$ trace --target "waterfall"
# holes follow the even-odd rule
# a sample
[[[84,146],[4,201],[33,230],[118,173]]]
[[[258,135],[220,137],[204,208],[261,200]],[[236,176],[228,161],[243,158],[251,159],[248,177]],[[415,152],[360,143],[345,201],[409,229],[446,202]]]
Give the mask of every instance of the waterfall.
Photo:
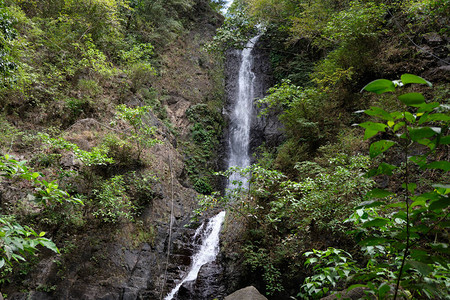
[[[194,254],[190,268],[187,274],[176,286],[165,298],[164,300],[171,300],[185,282],[193,281],[196,280],[201,267],[206,264],[210,262],[214,261],[219,251],[219,235],[221,226],[223,222],[225,216],[225,212],[223,211],[218,214],[209,220],[208,224],[206,228],[201,237],[202,239],[202,243],[198,252]]]
[[[255,44],[260,37],[258,34],[248,42],[241,54],[241,61],[238,79],[238,93],[234,105],[230,121],[230,136],[228,142],[230,150],[228,168],[235,166],[243,168],[250,166],[249,144],[250,144],[250,125],[253,111],[254,87],[255,75],[252,70],[253,62],[253,57],[251,54]],[[247,178],[243,177],[239,173],[235,173],[230,176],[229,181],[227,186],[229,189],[233,188],[233,181],[242,181],[243,187],[247,187]]]
[[[253,60],[251,53],[259,37],[259,35],[250,40],[242,51],[240,66],[238,77],[238,91],[237,96],[233,104],[233,109],[230,122],[230,136],[228,141],[229,151],[229,156],[228,167],[236,166],[244,168],[250,165],[249,145],[250,139],[250,126],[253,110],[254,86],[255,74],[252,72]],[[225,217],[225,211],[222,211],[208,221],[206,228],[204,223],[195,233],[195,237],[201,234],[201,244],[198,250],[193,256],[191,265],[186,275],[163,300],[172,300],[184,283],[195,281],[202,266],[215,260],[219,250],[219,237],[221,226]],[[237,180],[242,182],[245,188],[247,184],[247,178],[243,177],[238,174],[233,174],[230,178],[227,188],[233,188],[232,181]]]

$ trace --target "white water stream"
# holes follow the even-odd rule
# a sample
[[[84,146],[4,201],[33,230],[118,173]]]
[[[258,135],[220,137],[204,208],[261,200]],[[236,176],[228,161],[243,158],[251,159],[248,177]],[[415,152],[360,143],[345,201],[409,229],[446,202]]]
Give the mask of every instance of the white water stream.
[[[190,268],[187,274],[176,286],[165,298],[164,300],[171,300],[185,282],[196,280],[201,267],[205,264],[214,261],[219,251],[219,237],[220,229],[224,219],[225,215],[225,211],[223,211],[218,214],[209,220],[208,224],[205,231],[202,236],[202,243],[198,252],[194,254]]]
[[[242,51],[241,58],[241,62],[238,79],[238,94],[234,106],[230,120],[230,127],[229,150],[230,148],[228,168],[235,166],[243,168],[248,167],[250,163],[249,147],[250,141],[250,128],[253,111],[254,87],[255,75],[252,70],[253,62],[253,57],[251,53],[260,35],[253,37]],[[233,188],[233,181],[241,181],[244,188],[247,187],[247,178],[242,176],[238,173],[235,173],[230,176],[228,186],[229,189]]]
[[[238,91],[237,98],[233,105],[230,128],[229,148],[230,150],[228,167],[236,166],[244,168],[250,165],[249,145],[250,137],[250,126],[253,108],[255,74],[252,72],[253,60],[251,53],[259,37],[259,35],[250,40],[242,51],[238,80]],[[225,217],[225,211],[222,211],[208,221],[206,228],[201,237],[202,243],[197,253],[195,253],[192,259],[192,263],[186,275],[163,300],[172,300],[184,283],[196,280],[201,267],[206,264],[214,261],[219,251],[219,237],[221,226]],[[233,181],[236,180],[243,182],[243,187],[247,187],[247,179],[239,174],[235,173],[230,178],[227,188],[233,188]],[[201,229],[196,231],[195,236],[201,233]],[[203,229],[204,224],[200,225]]]

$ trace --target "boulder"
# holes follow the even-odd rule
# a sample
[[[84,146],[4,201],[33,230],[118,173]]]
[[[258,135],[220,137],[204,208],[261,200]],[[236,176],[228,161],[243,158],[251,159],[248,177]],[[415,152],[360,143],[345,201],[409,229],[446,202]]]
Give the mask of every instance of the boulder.
[[[261,294],[259,292],[256,288],[252,286],[247,287],[239,290],[226,297],[225,296],[225,300],[267,300],[267,298]]]

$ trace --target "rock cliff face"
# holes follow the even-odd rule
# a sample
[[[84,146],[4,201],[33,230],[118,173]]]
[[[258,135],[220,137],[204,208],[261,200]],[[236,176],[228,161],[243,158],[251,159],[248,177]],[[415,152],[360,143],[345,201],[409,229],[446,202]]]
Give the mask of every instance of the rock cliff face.
[[[71,234],[70,244],[64,245],[64,253],[56,255],[45,251],[41,254],[42,260],[26,275],[19,275],[12,279],[11,284],[2,286],[2,292],[7,294],[9,299],[160,299],[161,295],[165,296],[189,265],[192,252],[191,238],[195,230],[184,227],[190,222],[193,210],[197,207],[197,194],[186,181],[185,159],[181,144],[189,139],[191,124],[186,115],[186,111],[195,104],[222,101],[218,92],[223,88],[220,78],[223,69],[220,63],[203,51],[203,45],[213,37],[216,28],[222,23],[222,17],[213,11],[207,1],[197,0],[190,14],[192,28],[169,46],[161,56],[160,74],[153,86],[161,96],[163,106],[167,112],[167,117],[180,135],[176,136],[158,119],[151,120],[158,128],[158,137],[165,142],[145,150],[150,158],[143,170],[138,168],[136,172],[151,171],[158,179],[152,187],[154,194],[147,196],[152,199],[142,210],[140,217],[133,223],[100,226],[87,224],[81,228],[73,229],[63,240]],[[88,125],[83,128],[83,133],[99,129]],[[0,187],[0,201],[2,193],[8,191],[8,187]],[[66,159],[65,163],[67,168],[76,167]],[[129,102],[141,100],[130,97]],[[173,228],[169,226],[172,216]],[[170,254],[167,265],[168,249]]]

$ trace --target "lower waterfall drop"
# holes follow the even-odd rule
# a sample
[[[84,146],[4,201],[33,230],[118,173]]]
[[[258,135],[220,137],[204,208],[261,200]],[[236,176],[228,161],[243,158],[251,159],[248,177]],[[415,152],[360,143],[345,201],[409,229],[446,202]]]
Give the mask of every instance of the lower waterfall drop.
[[[204,232],[201,237],[202,239],[202,243],[198,252],[194,254],[190,268],[187,274],[176,286],[165,298],[164,300],[171,300],[185,282],[193,281],[196,280],[201,267],[206,264],[210,262],[214,261],[219,251],[219,235],[220,231],[225,215],[225,211],[223,211],[218,214],[209,220],[208,224]]]
[[[230,120],[230,136],[228,142],[229,149],[228,168],[236,166],[243,168],[250,166],[250,158],[249,149],[251,120],[253,112],[254,86],[255,75],[252,70],[253,62],[252,50],[260,36],[259,35],[252,38],[241,52],[241,59],[238,77],[238,91],[237,96],[232,106],[232,114]],[[219,251],[219,240],[220,230],[225,217],[225,211],[222,211],[209,220],[204,231],[201,236],[202,243],[197,252],[193,255],[191,265],[188,270],[186,275],[163,300],[172,300],[178,292],[184,283],[197,280],[197,277],[202,266],[208,263],[214,262]],[[247,178],[241,176],[237,172],[229,178],[227,189],[232,189],[234,180],[241,181],[244,187],[247,187]],[[203,223],[201,226],[205,227]]]

